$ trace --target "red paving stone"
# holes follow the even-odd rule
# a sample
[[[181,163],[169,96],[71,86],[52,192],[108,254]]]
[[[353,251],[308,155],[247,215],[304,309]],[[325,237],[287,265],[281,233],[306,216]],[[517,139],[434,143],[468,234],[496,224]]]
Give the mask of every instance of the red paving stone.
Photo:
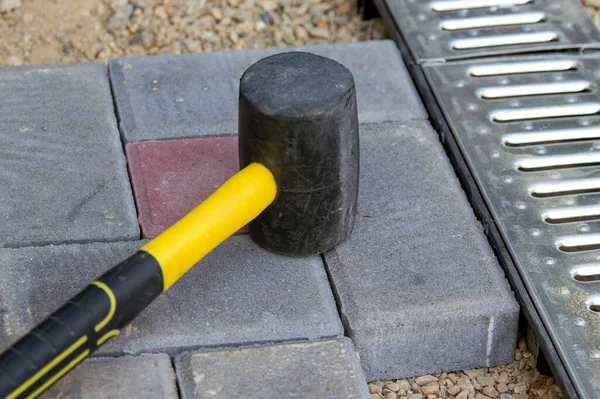
[[[237,136],[229,136],[161,141],[151,141],[127,144],[126,149],[138,212],[138,217],[144,238],[153,238],[169,227],[204,200],[239,169]]]

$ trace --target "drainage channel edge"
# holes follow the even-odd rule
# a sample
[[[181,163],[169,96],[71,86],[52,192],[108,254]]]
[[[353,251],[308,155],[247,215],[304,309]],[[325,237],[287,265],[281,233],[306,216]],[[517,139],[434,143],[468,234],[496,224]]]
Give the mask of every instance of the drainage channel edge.
[[[567,180],[550,185],[530,183],[537,196],[531,196],[529,187],[526,191],[527,201],[534,201],[544,207],[539,213],[541,228],[528,227],[520,241],[531,245],[536,251],[549,245],[539,241],[547,237],[542,232],[547,226],[555,235],[547,250],[556,252],[575,264],[555,282],[559,304],[568,297],[570,306],[577,309],[577,315],[570,318],[563,313],[561,321],[571,320],[577,337],[577,329],[588,327],[581,342],[571,346],[569,334],[557,336],[557,328],[550,324],[548,317],[559,317],[551,311],[540,309],[539,293],[532,287],[530,275],[506,234],[507,228],[500,219],[497,227],[491,217],[498,217],[478,174],[487,172],[471,160],[482,153],[469,154],[462,142],[455,121],[465,117],[461,113],[454,115],[455,120],[437,106],[437,101],[445,108],[434,83],[435,99],[430,87],[431,79],[429,71],[459,64],[460,57],[434,55],[429,59],[420,58],[406,20],[418,16],[407,12],[398,16],[397,6],[415,2],[408,0],[374,0],[390,32],[399,46],[442,141],[461,177],[465,190],[473,195],[471,200],[487,231],[488,236],[510,279],[528,320],[532,324],[552,369],[569,397],[599,397],[598,383],[588,384],[600,372],[590,367],[600,356],[596,342],[587,340],[597,330],[597,312],[600,308],[597,283],[593,282],[599,274],[600,258],[593,258],[593,250],[600,248],[600,235],[595,230],[594,222],[599,209],[593,200],[593,194],[600,185],[600,179],[588,170],[595,170],[599,159],[592,141],[598,139],[597,114],[597,58],[581,56],[586,48],[597,49],[598,33],[579,2],[560,1],[534,4],[530,1],[492,0],[475,0],[468,3],[480,5],[478,17],[470,10],[453,10],[468,21],[454,21],[462,31],[474,36],[481,32],[481,28],[467,25],[476,22],[498,23],[496,16],[505,21],[524,18],[521,5],[529,5],[528,16],[544,11],[546,25],[560,15],[548,13],[548,9],[571,11],[570,16],[554,25],[572,28],[574,20],[581,24],[584,35],[567,45],[563,31],[560,36],[562,42],[548,45],[492,46],[482,51],[464,52],[462,65],[471,66],[481,63],[483,68],[468,71],[469,78],[498,78],[493,84],[481,85],[471,93],[477,100],[470,104],[471,110],[462,109],[461,100],[448,101],[463,112],[477,112],[478,102],[509,105],[509,107],[489,107],[487,117],[495,133],[502,126],[499,137],[495,150],[500,160],[507,147],[512,162],[506,170],[519,176],[539,176],[544,173]],[[542,57],[525,57],[525,66],[518,57],[515,63],[503,63],[504,70],[497,69],[505,54],[533,53],[542,51]],[[576,201],[558,206],[545,197],[552,193],[565,194],[565,188]],[[431,8],[435,5],[466,6],[467,2],[450,0],[423,2],[414,6]],[[549,55],[567,54],[565,48],[581,53],[573,57],[551,58],[550,68],[545,66]],[[439,19],[427,18],[435,22],[417,27],[424,31],[440,28]],[[541,263],[559,268],[562,260],[544,256]],[[552,82],[530,80],[541,74],[555,74]],[[510,35],[510,28],[495,26],[486,30]],[[513,184],[515,176],[500,176],[498,180],[505,184]],[[578,352],[576,361],[565,355],[565,349]],[[557,235],[556,230],[564,230],[565,226],[574,227],[575,231]],[[518,124],[525,125],[523,129],[512,131],[505,129]],[[445,95],[451,98],[457,91],[453,86]],[[442,38],[435,38],[444,46],[451,42]],[[534,246],[528,241],[532,237],[540,237]],[[582,176],[577,176],[577,170],[590,172]],[[530,119],[537,123],[533,128],[528,124]],[[456,79],[446,81],[460,85]],[[492,56],[489,60],[474,58]],[[516,186],[527,184],[517,180]],[[559,96],[564,103],[554,101]],[[481,194],[488,204],[482,204]],[[479,187],[474,188],[474,177]],[[503,234],[500,240],[498,226]]]
[[[600,57],[542,57],[513,58],[506,60],[469,61],[425,67],[424,71],[454,134],[482,190],[489,207],[514,258],[519,266],[523,280],[552,338],[573,381],[583,397],[599,397],[600,391],[600,314],[600,258],[596,250],[600,249],[600,226],[591,222],[600,219],[596,193],[600,192],[600,144],[593,140],[600,140],[600,108],[595,108]],[[575,88],[578,82],[587,82],[591,86]]]
[[[600,34],[578,0],[535,1],[531,0],[434,0],[430,1],[410,0],[386,0],[391,12],[400,27],[415,60],[419,63],[425,63],[443,60],[449,61],[461,59],[553,50],[575,50],[589,48],[600,49]]]

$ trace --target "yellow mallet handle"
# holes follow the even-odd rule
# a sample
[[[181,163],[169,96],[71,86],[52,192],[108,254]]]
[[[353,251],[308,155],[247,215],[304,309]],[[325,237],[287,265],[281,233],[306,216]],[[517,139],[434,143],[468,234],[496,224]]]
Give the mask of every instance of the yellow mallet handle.
[[[273,176],[269,170],[260,164],[251,164],[232,177],[199,206],[132,256],[90,283],[83,290],[15,344],[0,355],[0,399],[35,398],[63,376],[100,346],[116,335],[159,295],[216,246],[256,217],[275,199],[277,188]]]

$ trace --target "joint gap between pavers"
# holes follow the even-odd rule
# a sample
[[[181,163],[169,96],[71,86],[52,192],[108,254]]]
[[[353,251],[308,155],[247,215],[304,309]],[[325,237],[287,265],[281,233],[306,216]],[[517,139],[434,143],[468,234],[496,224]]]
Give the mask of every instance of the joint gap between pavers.
[[[273,346],[285,344],[299,344],[306,343],[327,341],[339,338],[336,334],[332,336],[327,336],[316,339],[286,339],[270,341],[251,341],[240,343],[230,343],[210,345],[196,345],[169,347],[129,352],[122,351],[112,352],[92,353],[89,358],[117,358],[125,356],[135,356],[155,354],[166,354],[172,357],[188,352],[216,352],[226,350],[230,350],[250,348],[257,348]]]
[[[106,73],[109,84],[109,88],[111,96],[113,107],[112,109],[116,119],[117,123],[117,129],[119,132],[119,137],[123,151],[125,150],[125,144],[123,135],[121,131],[121,119],[119,114],[117,108],[118,107],[116,102],[113,81],[111,77],[108,67],[106,69]]]
[[[428,113],[427,117],[423,117],[419,118],[419,117],[410,118],[402,120],[393,119],[389,119],[377,121],[373,121],[359,122],[359,127],[362,126],[376,125],[392,123],[402,124],[404,125],[408,124],[428,122],[430,123],[431,119],[430,115]]]
[[[359,123],[359,127],[367,127],[381,125],[389,125],[394,124],[402,126],[419,124],[420,123],[426,123],[433,127],[432,122],[429,117],[426,119],[419,119],[419,118],[400,121],[396,120],[389,120],[373,122],[367,122]],[[439,132],[434,128],[435,131],[439,139]]]
[[[15,245],[7,244],[0,246],[0,250],[17,250],[31,248],[60,247],[71,245],[103,244],[127,243],[132,242],[140,242],[148,241],[140,238],[133,238],[129,239],[120,237],[122,238],[98,240],[68,240],[63,242],[57,243],[29,243],[25,245]]]
[[[206,135],[188,135],[190,136],[184,135],[178,136],[177,138],[169,137],[153,138],[149,139],[133,140],[127,142],[124,144],[135,144],[153,142],[160,142],[179,141],[183,140],[206,139],[218,138],[236,136],[239,134],[236,132],[228,132],[230,133],[224,132],[226,133],[221,133]]]
[[[139,231],[139,239],[143,239],[143,233],[141,224],[139,220],[139,217],[140,213],[137,199],[134,187],[132,183],[132,174],[130,166],[129,160],[124,148],[124,151],[126,159],[126,166],[128,177],[129,184],[131,188],[131,191],[133,195],[133,204],[135,209],[136,215],[136,220],[138,225]]]
[[[337,289],[324,254],[320,254],[327,277],[334,299],[336,306],[337,311],[339,316],[342,323],[344,336],[351,338],[351,330],[348,319],[343,312],[342,307],[342,303]]]
[[[138,239],[142,239],[142,228],[139,221],[139,210],[137,202],[134,188],[132,182],[132,175],[130,167],[129,157],[127,155],[126,148],[126,144],[123,133],[121,127],[121,119],[119,113],[117,109],[118,106],[116,101],[113,83],[109,69],[107,65],[106,70],[107,77],[109,84],[109,88],[111,96],[112,106],[113,104],[112,110],[115,116],[117,123],[117,128],[119,135],[119,139],[121,146],[122,151],[125,158],[125,162],[128,176],[128,180],[132,195],[133,199],[133,203],[135,210],[139,233]]]
[[[121,141],[123,148],[123,153],[125,154],[126,162],[126,168],[128,176],[129,185],[130,185],[133,198],[133,202],[136,214],[136,219],[139,229],[139,234],[141,240],[143,237],[143,232],[142,227],[140,221],[140,213],[136,190],[133,181],[133,175],[131,169],[130,162],[130,158],[126,150],[126,145],[123,139],[122,135],[120,135]]]
[[[177,396],[182,399],[182,390],[180,384],[180,380],[178,375],[176,366],[174,356],[170,356],[170,361],[174,377],[175,377],[175,382],[174,380],[176,391],[177,389]]]
[[[125,144],[125,136],[122,127],[122,118],[119,116],[121,115],[120,108],[115,96],[115,90],[113,72],[113,70],[115,74],[117,69],[110,68],[110,64],[111,58],[107,62],[107,70],[109,85],[111,91],[111,95],[113,104],[113,107],[117,122],[117,126],[121,142]],[[124,79],[121,73],[121,78]]]

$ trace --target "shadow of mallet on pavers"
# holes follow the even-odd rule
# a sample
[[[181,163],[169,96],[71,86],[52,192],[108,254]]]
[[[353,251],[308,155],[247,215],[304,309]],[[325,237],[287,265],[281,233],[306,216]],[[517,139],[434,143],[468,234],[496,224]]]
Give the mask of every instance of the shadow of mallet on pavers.
[[[0,356],[0,398],[35,398],[129,323],[162,292],[166,290],[205,255],[247,223],[253,241],[271,251],[288,256],[309,256],[329,250],[345,239],[352,229],[356,212],[359,171],[359,144],[356,96],[353,76],[348,69],[329,59],[304,52],[291,52],[268,57],[249,67],[242,76],[239,97],[239,156],[242,169],[195,209],[132,256],[101,276]]]

